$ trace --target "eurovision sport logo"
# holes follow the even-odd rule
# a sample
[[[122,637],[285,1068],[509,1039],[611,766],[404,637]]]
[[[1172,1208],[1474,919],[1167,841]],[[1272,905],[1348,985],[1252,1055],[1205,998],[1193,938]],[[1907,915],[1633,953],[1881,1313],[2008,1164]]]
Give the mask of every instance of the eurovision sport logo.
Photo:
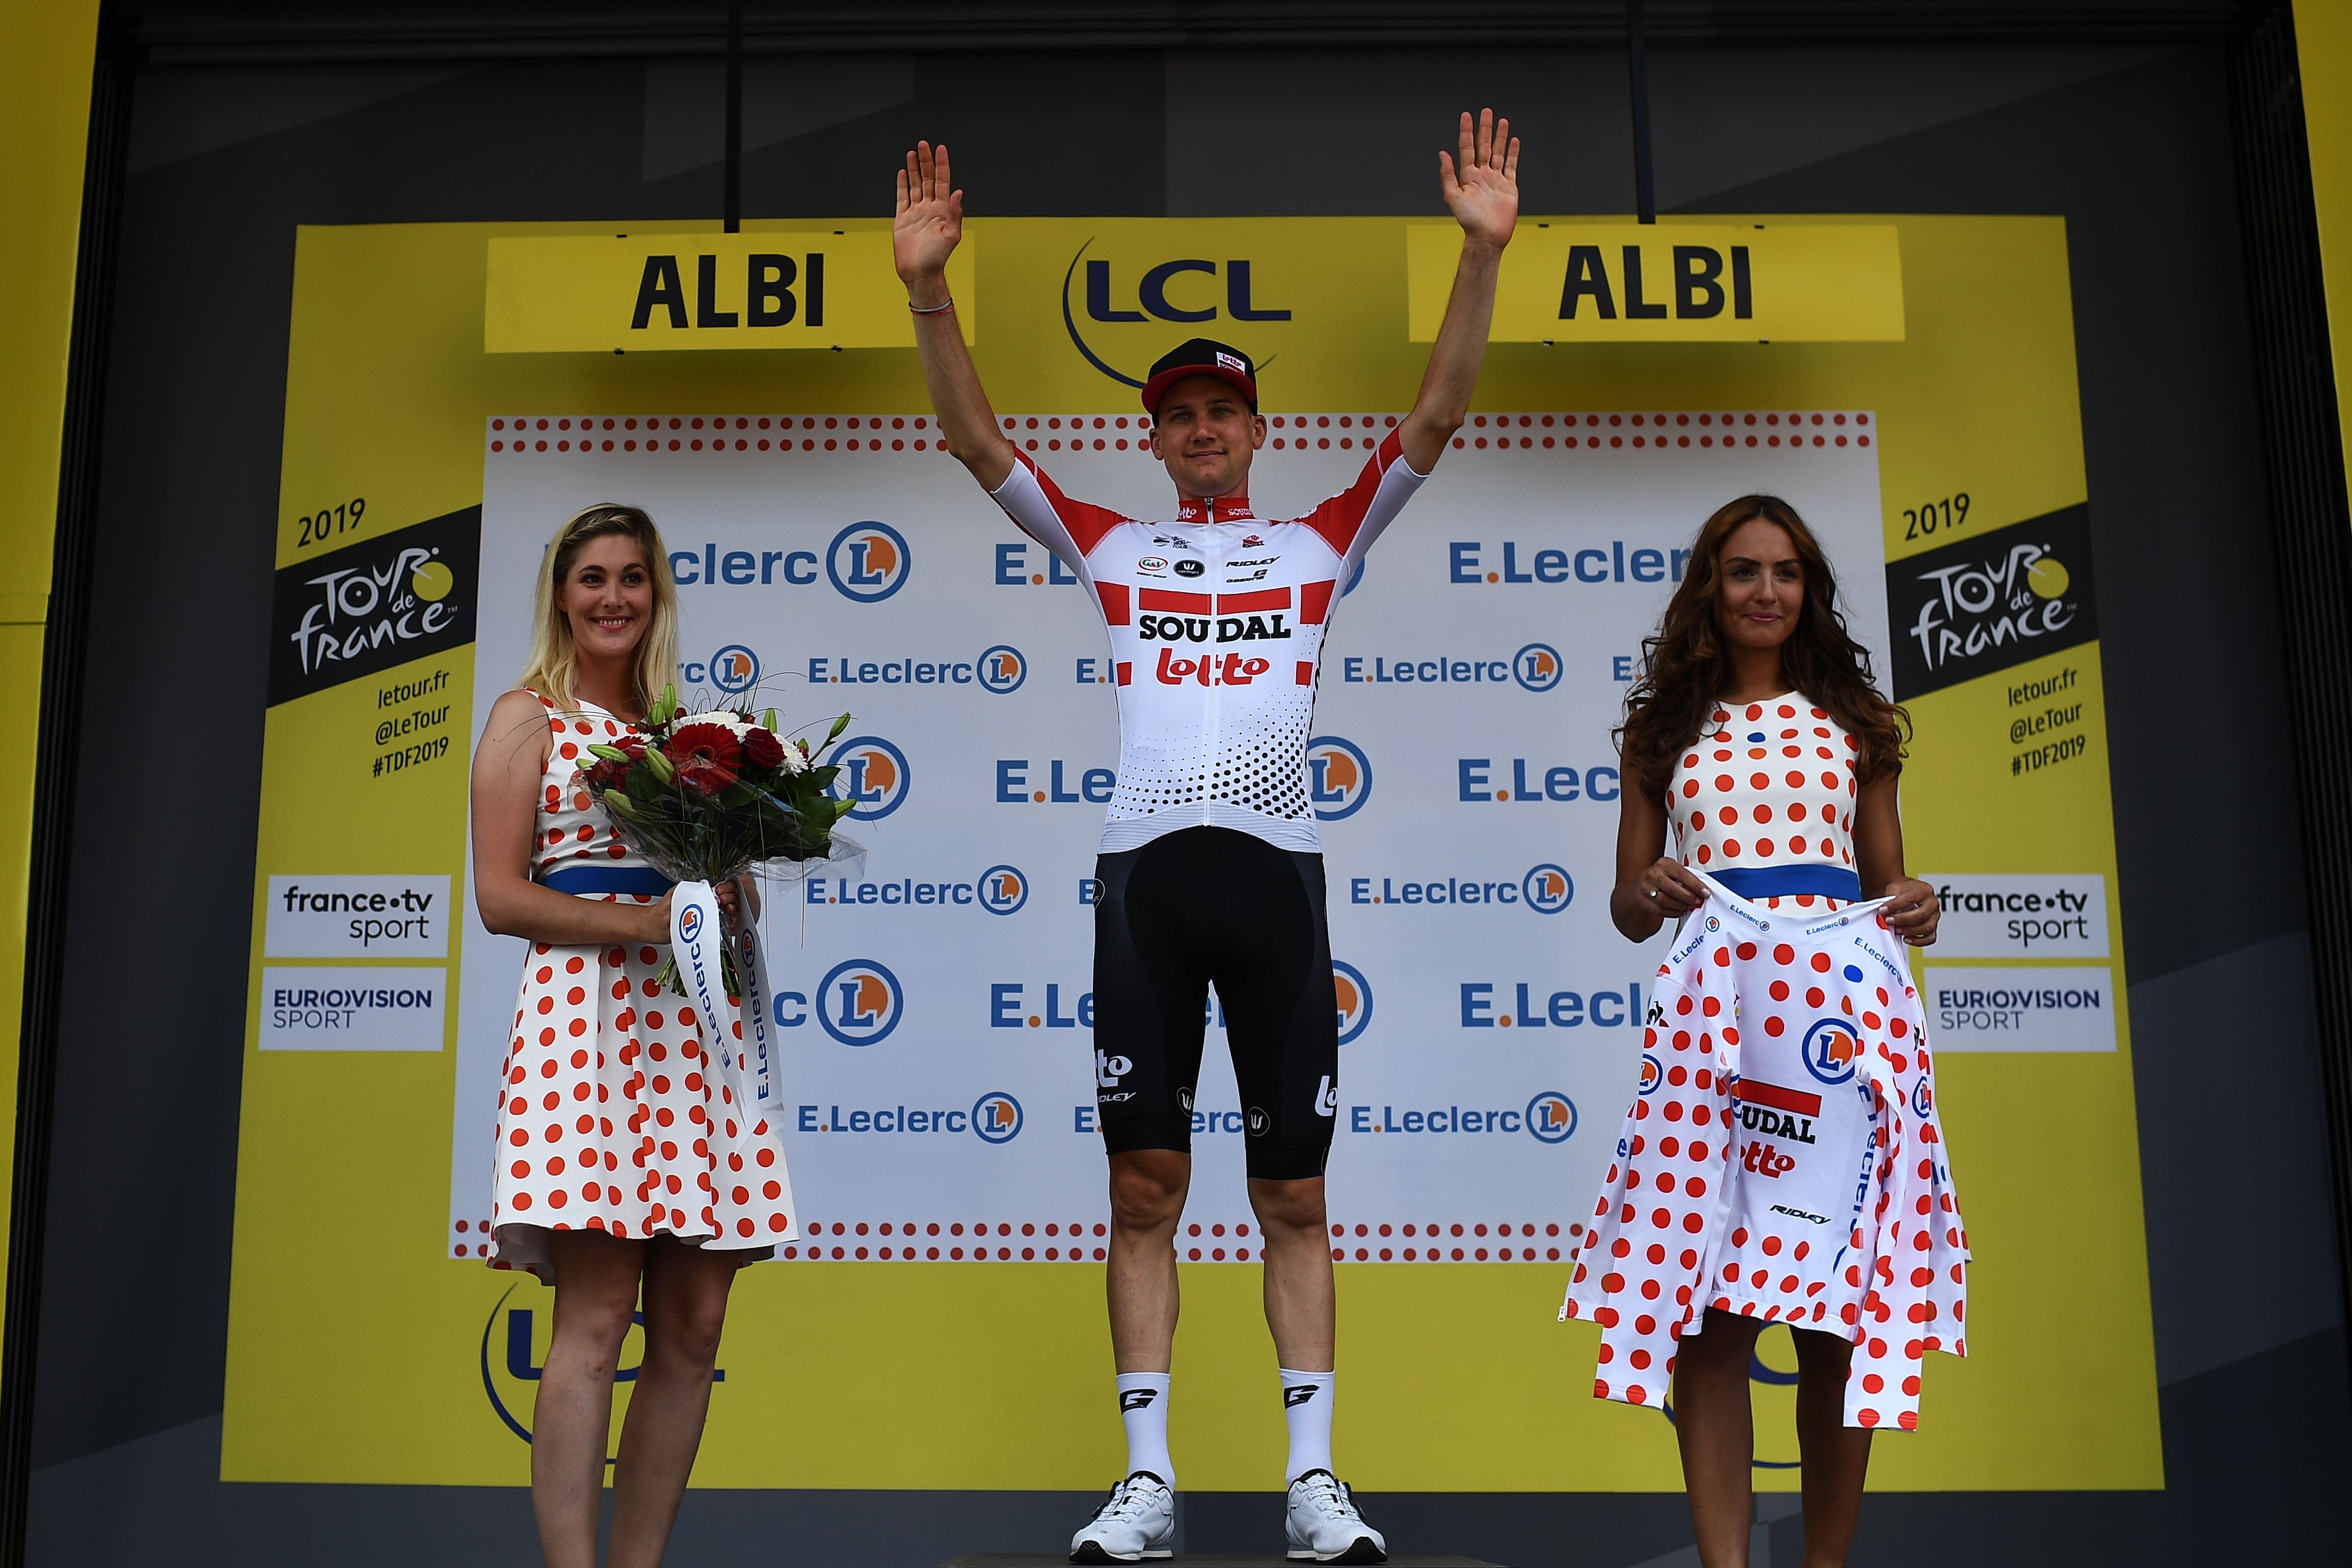
[[[1350,742],[1336,735],[1310,737],[1307,750],[1308,798],[1318,820],[1326,822],[1345,819],[1359,811],[1369,798],[1372,786],[1372,769],[1365,752]]]
[[[837,532],[826,552],[825,569],[833,586],[845,597],[859,603],[875,603],[891,597],[911,575],[912,555],[902,534],[889,525],[870,521],[856,523]]]
[[[853,821],[873,821],[890,816],[905,801],[911,780],[906,756],[894,743],[881,737],[867,735],[844,739],[826,754],[824,762],[842,770],[829,791],[835,798],[855,801],[855,807],[845,815]]]
[[[1368,1025],[1373,1011],[1373,994],[1363,973],[1350,964],[1334,959],[1332,965],[1338,1009],[1339,1044],[1345,1047],[1361,1035]]]
[[[896,1029],[904,1013],[903,993],[899,982],[887,967],[869,960],[850,959],[834,966],[820,982],[811,1004],[821,1026],[833,1039],[848,1047],[862,1047],[880,1043]]]

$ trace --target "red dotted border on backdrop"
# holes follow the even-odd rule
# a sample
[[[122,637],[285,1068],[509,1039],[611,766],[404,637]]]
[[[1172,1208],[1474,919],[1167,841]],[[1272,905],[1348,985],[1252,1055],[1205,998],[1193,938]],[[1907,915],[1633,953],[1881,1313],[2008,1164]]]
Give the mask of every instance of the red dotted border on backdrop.
[[[803,1226],[802,1238],[777,1249],[782,1259],[815,1261],[1104,1261],[1108,1227],[1104,1222],[961,1222],[957,1223],[813,1222]],[[1583,1236],[1582,1225],[1550,1222],[1364,1222],[1332,1224],[1334,1262],[1564,1262]],[[1260,1262],[1262,1246],[1249,1223],[1196,1222],[1186,1225],[1177,1245],[1181,1259],[1198,1262]],[[469,1238],[488,1234],[488,1222],[457,1221],[456,1257],[488,1257],[489,1246]]]
[[[947,452],[932,419],[916,416],[682,416],[495,417],[488,422],[488,450],[498,455],[754,451]],[[1738,411],[1700,413],[1483,414],[1474,416],[1451,445],[1460,450],[1714,450],[1871,447],[1872,415],[1853,411]],[[1006,435],[1031,451],[1112,450],[1148,455],[1149,422],[1140,416],[1024,416],[1001,418]],[[1271,415],[1269,446],[1275,449],[1370,449],[1401,420],[1397,415]]]

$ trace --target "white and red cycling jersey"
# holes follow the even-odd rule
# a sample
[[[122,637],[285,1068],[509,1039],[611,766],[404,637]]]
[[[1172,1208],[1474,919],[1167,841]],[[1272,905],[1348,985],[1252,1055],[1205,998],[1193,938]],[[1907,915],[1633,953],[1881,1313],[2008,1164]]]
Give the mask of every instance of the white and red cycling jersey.
[[[1258,519],[1244,496],[1181,500],[1172,521],[1147,521],[1067,497],[1024,453],[993,497],[1017,525],[1070,565],[1096,600],[1109,637],[1120,715],[1121,758],[1100,847],[1105,854],[1131,850],[1178,828],[1213,825],[1250,834],[1285,849],[1315,853],[1320,845],[1306,784],[1306,756],[1321,650],[1330,612],[1370,545],[1424,479],[1403,461],[1399,436],[1391,430],[1349,489],[1292,521]]]

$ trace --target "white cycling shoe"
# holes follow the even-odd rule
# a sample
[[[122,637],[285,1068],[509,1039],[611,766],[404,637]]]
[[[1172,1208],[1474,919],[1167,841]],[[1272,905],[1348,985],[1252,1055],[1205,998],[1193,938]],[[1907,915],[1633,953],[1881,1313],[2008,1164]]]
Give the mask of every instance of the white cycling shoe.
[[[1074,1536],[1068,1559],[1075,1563],[1131,1563],[1144,1559],[1169,1559],[1175,1531],[1173,1491],[1151,1471],[1136,1471],[1114,1487],[1095,1517]]]
[[[1318,1468],[1297,1478],[1289,1488],[1286,1517],[1287,1559],[1344,1564],[1376,1564],[1387,1562],[1384,1536],[1365,1522],[1354,1505],[1349,1489],[1328,1471]]]

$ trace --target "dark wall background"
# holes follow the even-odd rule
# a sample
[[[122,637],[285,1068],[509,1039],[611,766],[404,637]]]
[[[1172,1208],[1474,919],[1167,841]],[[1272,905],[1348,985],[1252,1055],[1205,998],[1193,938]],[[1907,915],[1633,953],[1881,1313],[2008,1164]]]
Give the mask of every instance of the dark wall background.
[[[720,205],[719,62],[704,55],[331,64],[166,47],[138,75],[109,391],[39,1361],[32,1561],[42,1563],[530,1562],[529,1500],[519,1489],[223,1486],[217,1473],[250,882],[295,224],[713,216]],[[2326,1561],[2341,1555],[2326,1479],[2352,1471],[2352,1438],[2267,507],[2246,311],[2225,58],[2218,45],[1657,46],[1651,51],[1659,201],[1665,209],[2063,214],[2068,226],[2105,672],[2168,1481],[2162,1493],[1875,1496],[1865,1509],[1856,1563]],[[1428,167],[1465,103],[1507,109],[1528,141],[1527,210],[1621,213],[1633,206],[1624,57],[1599,46],[1212,47],[1116,37],[1096,51],[1052,47],[755,56],[746,72],[744,210],[757,216],[885,211],[889,168],[915,136],[952,141],[975,214],[1441,214]],[[1074,1494],[691,1493],[672,1562],[762,1550],[917,1568],[967,1550],[1055,1548],[1092,1506]],[[1368,1497],[1393,1546],[1521,1563],[1695,1563],[1678,1497]],[[1188,1496],[1184,1543],[1192,1551],[1265,1551],[1277,1526],[1271,1497]],[[168,805],[111,760],[128,711],[153,744],[207,756]],[[144,994],[121,995],[123,889],[178,917],[142,930]],[[2100,1310],[2055,1280],[2049,1332],[2097,1333]],[[1771,1552],[1796,1563],[1801,1523],[1791,1498],[1763,1506]],[[367,1237],[317,1237],[320,1268]],[[158,8],[156,37],[205,7]],[[288,1369],[331,1393],[333,1368]]]

